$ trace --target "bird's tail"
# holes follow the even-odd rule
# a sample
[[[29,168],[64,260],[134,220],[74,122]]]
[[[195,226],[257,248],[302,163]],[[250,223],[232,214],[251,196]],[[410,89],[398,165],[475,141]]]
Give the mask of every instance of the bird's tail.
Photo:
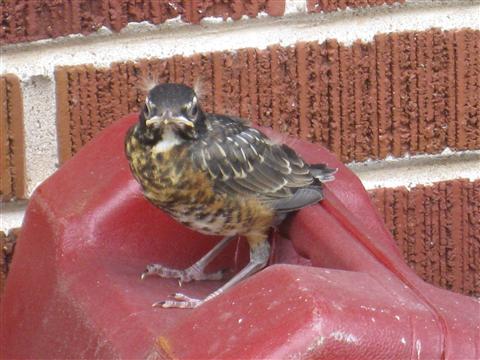
[[[310,165],[310,170],[312,174],[314,177],[322,182],[326,182],[331,181],[335,179],[335,176],[334,176],[338,169],[330,168],[325,164],[314,164]]]

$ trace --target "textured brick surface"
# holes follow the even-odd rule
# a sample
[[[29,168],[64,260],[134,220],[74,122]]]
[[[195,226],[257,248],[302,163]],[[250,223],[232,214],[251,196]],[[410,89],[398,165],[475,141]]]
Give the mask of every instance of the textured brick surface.
[[[5,284],[8,273],[9,268],[13,255],[14,248],[16,239],[19,233],[19,229],[11,229],[7,236],[4,232],[0,231],[0,301]]]
[[[146,78],[161,82],[179,82],[193,84],[199,77],[202,81],[202,101],[207,111],[236,114],[261,124],[326,145],[344,161],[372,159],[382,159],[391,154],[397,157],[407,154],[438,153],[447,147],[458,150],[480,149],[480,31],[469,30],[449,31],[430,30],[423,32],[410,32],[376,36],[372,43],[355,42],[352,46],[342,46],[336,41],[300,43],[290,47],[272,46],[265,50],[243,49],[234,52],[199,54],[186,58],[179,56],[167,59],[114,64],[111,68],[101,69],[85,66],[60,68],[56,70],[58,115],[61,161],[67,159],[103,127],[127,113],[138,110],[145,94],[142,88]]]
[[[480,180],[472,182],[465,180],[457,180],[436,183],[432,186],[418,186],[410,190],[404,188],[388,189],[380,189],[371,191],[372,198],[397,242],[407,262],[416,272],[420,276],[427,281],[441,287],[469,295],[480,296]]]
[[[404,3],[406,0],[307,0],[307,10],[310,12],[329,12],[339,10],[343,10],[347,8],[358,8],[370,6],[375,6],[387,4],[389,5],[397,3]]]
[[[245,1],[241,0],[225,1],[203,0],[173,0],[169,1],[151,0],[83,0],[67,1],[45,0],[5,0],[0,2],[0,12],[2,27],[0,34],[0,42],[11,43],[49,38],[78,33],[89,34],[104,26],[116,31],[120,31],[130,22],[138,22],[147,21],[154,24],[159,24],[179,16],[184,22],[197,23],[205,17],[231,18],[237,20],[243,16],[256,17],[260,11],[272,16],[282,16],[285,8],[285,0],[253,0]]]
[[[0,178],[0,201],[6,201],[15,198],[24,198],[25,194],[25,183],[24,179],[25,175],[24,152],[23,115],[23,105],[19,80],[16,76],[8,74],[0,77]]]

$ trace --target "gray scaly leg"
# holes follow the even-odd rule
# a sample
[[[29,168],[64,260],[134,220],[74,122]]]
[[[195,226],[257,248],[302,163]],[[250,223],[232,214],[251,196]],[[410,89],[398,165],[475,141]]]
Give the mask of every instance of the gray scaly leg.
[[[181,270],[169,268],[159,264],[150,264],[142,274],[141,279],[151,275],[157,275],[164,278],[177,278],[180,283],[185,282],[189,282],[193,280],[221,280],[225,272],[221,271],[209,274],[204,273],[206,266],[228,245],[230,241],[236,238],[236,236],[227,236],[218,243],[206,254],[199,260],[187,269]]]
[[[202,300],[189,297],[181,293],[177,293],[173,295],[174,300],[167,300],[158,302],[152,305],[154,306],[160,306],[164,308],[194,308],[204,303],[221,294],[239,282],[260,270],[267,264],[269,256],[270,248],[269,243],[266,241],[254,248],[255,249],[250,249],[250,261],[244,268],[225,284]]]

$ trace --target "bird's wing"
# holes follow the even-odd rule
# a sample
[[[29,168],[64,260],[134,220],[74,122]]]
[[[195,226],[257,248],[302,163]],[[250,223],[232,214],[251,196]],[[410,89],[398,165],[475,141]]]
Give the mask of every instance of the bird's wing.
[[[274,144],[263,133],[246,125],[239,119],[209,114],[207,118],[207,132],[192,148],[191,156],[195,166],[209,173],[215,184],[215,191],[243,196],[253,196],[280,212],[286,212],[295,210],[316,202],[322,199],[323,195],[319,178],[312,174],[313,170],[318,171],[303,161],[292,149],[285,145]]]

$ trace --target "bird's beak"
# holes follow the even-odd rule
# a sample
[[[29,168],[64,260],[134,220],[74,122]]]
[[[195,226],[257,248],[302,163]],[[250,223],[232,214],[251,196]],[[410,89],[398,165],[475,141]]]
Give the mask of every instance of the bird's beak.
[[[153,116],[153,117],[146,120],[146,125],[149,126],[157,126],[171,124],[180,124],[184,125],[188,127],[194,127],[194,123],[186,118],[182,116],[174,116],[169,114],[161,116]]]

